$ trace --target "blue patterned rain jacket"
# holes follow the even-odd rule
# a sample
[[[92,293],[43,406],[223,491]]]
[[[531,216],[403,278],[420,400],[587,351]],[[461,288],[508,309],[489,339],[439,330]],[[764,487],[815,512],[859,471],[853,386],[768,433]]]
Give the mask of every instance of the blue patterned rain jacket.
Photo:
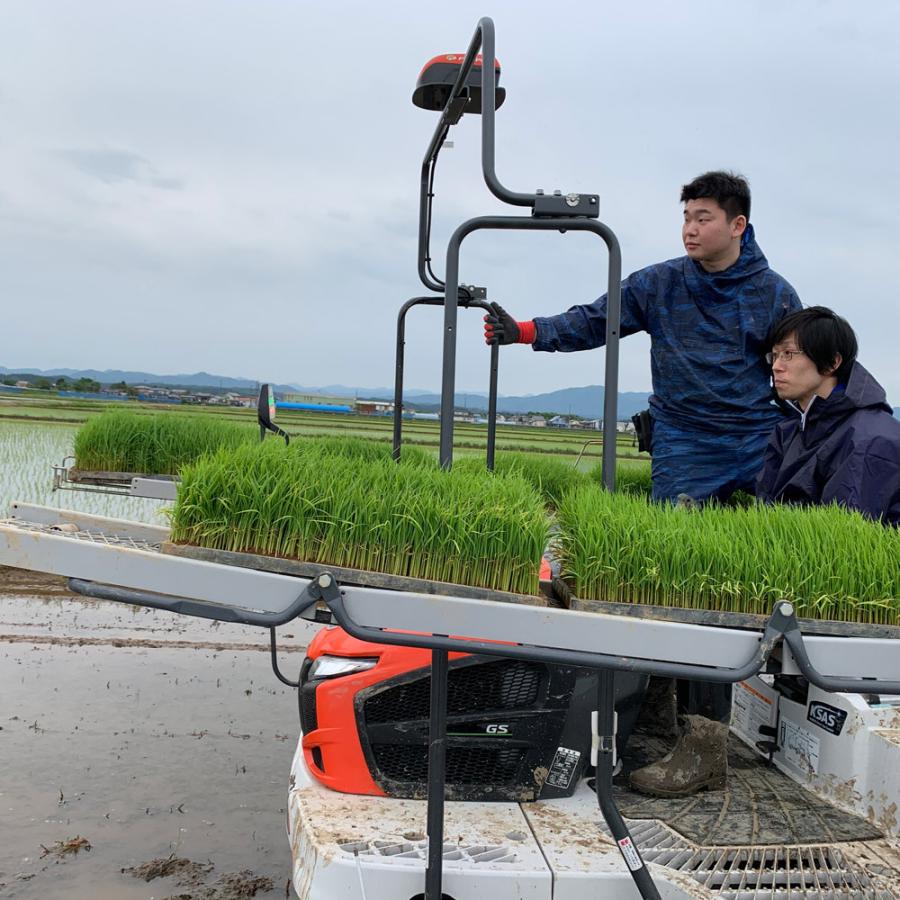
[[[772,325],[787,313],[802,308],[795,291],[787,281],[771,270],[748,224],[738,262],[722,272],[709,273],[686,255],[636,271],[622,282],[621,336],[646,331],[652,339],[651,359],[653,392],[649,402],[654,419],[685,429],[728,434],[769,433],[782,415],[772,404],[770,370],[763,360],[765,338]],[[606,294],[591,304],[575,306],[558,316],[535,318],[536,331],[535,350],[568,352],[596,348],[605,344]]]

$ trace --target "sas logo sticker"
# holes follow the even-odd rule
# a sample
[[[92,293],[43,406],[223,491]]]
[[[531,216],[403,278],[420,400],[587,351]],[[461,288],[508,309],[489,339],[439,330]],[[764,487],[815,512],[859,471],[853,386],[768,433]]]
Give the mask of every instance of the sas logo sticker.
[[[819,701],[809,702],[807,719],[833,735],[840,735],[847,717],[847,712]]]

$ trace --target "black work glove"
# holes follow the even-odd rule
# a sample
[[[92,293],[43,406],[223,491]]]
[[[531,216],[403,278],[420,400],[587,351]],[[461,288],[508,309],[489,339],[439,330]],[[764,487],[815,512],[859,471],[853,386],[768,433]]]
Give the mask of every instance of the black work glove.
[[[520,338],[520,331],[518,323],[497,302],[492,302],[490,306],[493,312],[484,316],[484,324],[485,342],[489,345],[497,344],[506,345],[519,342]]]

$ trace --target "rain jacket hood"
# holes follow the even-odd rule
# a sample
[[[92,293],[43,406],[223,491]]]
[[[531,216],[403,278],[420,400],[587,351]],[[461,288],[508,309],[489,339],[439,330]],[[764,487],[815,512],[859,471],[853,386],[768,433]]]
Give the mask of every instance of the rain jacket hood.
[[[741,239],[741,250],[738,260],[727,269],[717,272],[707,272],[702,265],[687,257],[683,257],[684,263],[692,268],[700,282],[706,284],[709,290],[730,296],[735,285],[739,285],[747,278],[765,271],[769,268],[768,261],[756,241],[754,227],[748,223]]]

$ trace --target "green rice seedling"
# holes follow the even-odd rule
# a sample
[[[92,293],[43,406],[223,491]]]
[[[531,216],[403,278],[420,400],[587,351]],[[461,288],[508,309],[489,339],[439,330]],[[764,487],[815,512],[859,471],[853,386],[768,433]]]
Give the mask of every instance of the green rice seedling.
[[[537,489],[551,507],[556,508],[568,492],[585,481],[585,476],[571,465],[558,460],[546,459],[523,453],[499,453],[495,461],[495,469],[500,475],[505,476],[515,473],[520,475]]]
[[[144,414],[128,411],[110,411],[86,422],[78,431],[75,438],[76,467],[83,470],[175,475],[183,465],[223,446],[233,446],[258,441],[258,431],[253,425],[167,412]]]
[[[518,475],[534,486],[544,499],[548,506],[555,508],[567,492],[585,480],[585,476],[576,470],[572,465],[558,460],[544,458],[523,453],[512,453],[502,452],[496,454],[494,471],[497,476],[504,477]],[[484,456],[478,455],[463,458],[454,463],[454,469],[469,472],[483,471],[486,466]]]
[[[537,593],[539,566],[549,527],[539,493],[519,475],[498,478],[487,472],[443,470],[435,465],[349,457],[319,442],[307,441],[285,446],[273,443],[222,449],[181,469],[182,483],[172,517],[173,541],[228,551],[241,551],[528,594]]]
[[[259,443],[258,431],[255,425],[199,416],[167,412],[159,413],[139,413],[124,410],[107,412],[85,423],[78,431],[75,441],[76,467],[83,470],[126,472],[153,474],[177,474],[183,465],[219,448]],[[315,436],[295,438],[294,443],[317,445],[324,454],[360,459],[390,459],[392,447],[388,442],[356,437]],[[434,457],[424,448],[408,447],[403,449],[403,461],[423,465],[435,465]]]
[[[652,489],[651,474],[651,466],[649,460],[624,460],[618,459],[616,466],[616,491],[624,494],[649,497]],[[598,464],[588,473],[588,477],[597,484],[602,484],[602,465]]]
[[[364,437],[315,436],[292,441],[292,443],[313,444],[326,454],[369,461],[392,459],[393,444],[388,441]],[[401,459],[404,464],[437,467],[437,459],[432,453],[421,447],[404,445],[401,449]]]
[[[571,582],[577,597],[709,610],[768,614],[778,599],[792,600],[800,617],[900,625],[900,531],[867,520],[859,514],[835,507],[749,506],[708,506],[698,510],[685,510],[624,494],[611,494],[592,484],[569,493],[559,508],[558,551],[564,574]]]
[[[625,494],[650,498],[652,491],[651,464],[649,460],[626,460],[618,459],[616,473],[616,491]],[[755,497],[743,491],[738,491],[720,505],[746,507],[755,504]],[[590,480],[598,484],[602,484],[602,466],[598,464],[589,473]]]

